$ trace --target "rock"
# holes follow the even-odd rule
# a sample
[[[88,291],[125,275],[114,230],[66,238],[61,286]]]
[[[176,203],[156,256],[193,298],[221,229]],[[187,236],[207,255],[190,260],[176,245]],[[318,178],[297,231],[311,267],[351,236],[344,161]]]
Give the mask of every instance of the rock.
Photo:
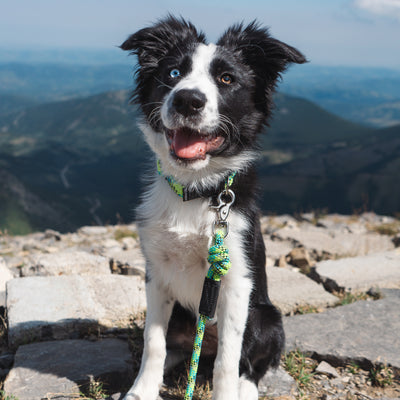
[[[306,271],[312,264],[308,251],[303,247],[298,247],[291,250],[291,251],[288,255],[288,262],[293,265],[300,268],[301,269]]]
[[[81,227],[78,231],[79,234],[82,234],[88,236],[98,236],[105,235],[109,232],[108,231],[107,227],[99,226],[83,226],[85,227]]]
[[[333,365],[348,363],[352,361],[369,370],[373,363],[387,363],[395,368],[400,369],[400,321],[399,317],[400,297],[391,296],[384,299],[375,301],[360,301],[349,305],[331,309],[319,314],[298,315],[291,317],[284,317],[284,325],[286,336],[286,347],[288,351],[297,349],[302,352],[314,355],[318,358],[322,358]]]
[[[258,388],[259,392],[259,396],[274,397],[272,398],[287,396],[293,396],[297,394],[297,385],[294,379],[280,366],[277,370],[269,370],[265,376],[259,381]]]
[[[399,247],[400,247],[400,234],[395,235],[392,239],[392,241],[393,243],[396,248]]]
[[[109,262],[107,258],[89,253],[84,251],[63,251],[50,254],[38,254],[31,257],[31,262],[21,269],[22,276],[48,276],[71,275],[77,274],[82,275],[112,274],[111,273]]]
[[[4,384],[5,395],[14,396],[20,400],[44,399],[51,398],[63,399],[80,398],[79,394],[90,381],[90,376],[93,380],[104,382],[111,393],[132,383],[131,355],[127,342],[116,339],[106,339],[100,341],[92,342],[81,340],[70,340],[31,344],[20,346],[16,352],[14,367],[10,372]]]
[[[309,224],[302,224],[299,228],[295,229],[285,227],[276,231],[274,234],[276,238],[283,240],[290,240],[297,246],[301,246],[317,254],[328,254],[343,257],[352,257],[393,250],[395,247],[390,237],[386,235],[381,235],[374,232],[370,232],[362,234],[356,234],[341,231],[331,230]]]
[[[56,241],[60,241],[61,239],[61,234],[58,232],[51,229],[47,229],[44,233],[44,239],[54,239]]]
[[[277,261],[276,259],[275,266],[282,268],[286,268],[287,266],[286,258],[285,256],[281,256]]]
[[[400,248],[390,252],[378,253],[366,256],[333,260],[322,261],[316,264],[313,274],[317,281],[322,282],[328,290],[365,291],[372,287],[379,288],[400,288]]]
[[[120,273],[124,275],[138,275],[144,278],[145,276],[145,260],[139,248],[128,250],[112,249],[102,252],[103,255],[110,259],[114,274],[115,273]]]
[[[266,249],[266,255],[271,258],[278,259],[282,256],[287,254],[293,249],[293,245],[290,241],[272,240],[266,235],[264,235],[264,241]]]
[[[0,306],[5,306],[5,301],[6,283],[14,278],[14,277],[10,270],[9,270],[5,261],[1,256],[0,259]]]
[[[9,334],[9,344],[14,347],[22,343],[36,339],[44,340],[55,339],[75,338],[86,333],[89,329],[102,330],[109,328],[125,328],[129,326],[130,319],[145,310],[146,304],[144,283],[142,279],[134,276],[130,277],[114,275],[103,275],[101,276],[71,276],[49,277],[31,277],[11,280],[7,285],[7,302]]]
[[[334,378],[339,378],[339,375],[334,367],[333,367],[328,363],[324,361],[322,361],[317,367],[315,370],[316,373],[326,375],[329,377]]]
[[[283,314],[287,314],[296,310],[300,307],[325,307],[337,303],[338,298],[325,291],[322,285],[318,284],[301,273],[284,269],[273,267],[267,267],[268,286],[269,294],[272,302],[280,309]]]

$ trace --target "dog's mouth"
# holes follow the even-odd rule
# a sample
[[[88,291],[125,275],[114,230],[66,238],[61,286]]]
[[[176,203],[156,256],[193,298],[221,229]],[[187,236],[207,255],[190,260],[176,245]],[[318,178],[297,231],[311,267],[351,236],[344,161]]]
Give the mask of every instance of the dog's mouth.
[[[170,148],[171,154],[180,159],[188,161],[200,160],[204,160],[207,154],[215,152],[219,150],[225,141],[224,136],[218,136],[185,127],[174,129],[166,130],[166,135]]]

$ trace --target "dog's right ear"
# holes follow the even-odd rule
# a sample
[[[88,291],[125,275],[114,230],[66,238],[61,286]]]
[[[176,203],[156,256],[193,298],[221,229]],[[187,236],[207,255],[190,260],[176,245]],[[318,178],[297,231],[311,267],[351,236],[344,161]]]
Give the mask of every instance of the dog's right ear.
[[[189,22],[183,19],[178,19],[169,14],[165,19],[161,20],[156,24],[150,27],[144,28],[133,34],[119,47],[122,49],[137,55],[140,66],[151,69],[156,68],[160,60],[167,55],[170,50],[174,48],[181,48],[186,44],[196,42],[205,42],[204,35],[200,32]]]

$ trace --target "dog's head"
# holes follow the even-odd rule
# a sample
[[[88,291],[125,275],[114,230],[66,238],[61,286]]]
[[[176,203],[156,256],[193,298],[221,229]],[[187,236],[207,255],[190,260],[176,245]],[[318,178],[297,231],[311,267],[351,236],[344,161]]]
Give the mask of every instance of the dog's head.
[[[134,97],[145,115],[145,122],[142,126],[147,142],[161,160],[164,168],[183,182],[205,174],[243,168],[256,154],[256,135],[261,131],[271,112],[272,96],[278,78],[290,63],[302,63],[307,61],[299,51],[271,37],[267,29],[254,22],[245,27],[241,24],[229,28],[215,44],[207,44],[204,35],[189,22],[170,16],[153,26],[143,29],[132,35],[122,44],[121,49],[130,51],[138,56],[139,66],[136,76],[136,88]]]

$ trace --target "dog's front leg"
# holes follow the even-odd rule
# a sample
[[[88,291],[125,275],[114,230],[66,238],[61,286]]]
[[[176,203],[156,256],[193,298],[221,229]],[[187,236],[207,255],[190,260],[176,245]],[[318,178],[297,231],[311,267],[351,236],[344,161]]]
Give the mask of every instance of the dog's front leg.
[[[231,276],[226,276],[224,284],[221,290],[217,311],[218,321],[218,351],[214,366],[213,377],[213,400],[239,400],[239,365],[244,331],[247,322],[249,298],[251,289],[251,283],[249,278],[235,276],[234,270]],[[235,268],[234,262],[231,269]]]
[[[168,327],[168,323],[173,309],[174,301],[170,298],[166,289],[160,286],[152,279],[146,283],[147,313],[144,334],[144,347],[140,370],[134,384],[127,394],[124,400],[156,400],[163,380],[163,372],[166,354],[166,332]]]

